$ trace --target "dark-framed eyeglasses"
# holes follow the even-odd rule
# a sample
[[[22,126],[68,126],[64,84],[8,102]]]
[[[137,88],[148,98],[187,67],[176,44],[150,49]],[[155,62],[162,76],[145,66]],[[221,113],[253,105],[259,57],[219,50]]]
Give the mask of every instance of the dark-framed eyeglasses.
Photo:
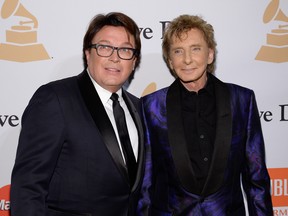
[[[130,60],[138,53],[137,49],[132,48],[128,47],[115,47],[110,45],[98,44],[93,44],[89,46],[91,47],[89,48],[95,48],[98,55],[102,57],[109,57],[113,54],[114,50],[117,50],[117,54],[120,59],[126,60]]]

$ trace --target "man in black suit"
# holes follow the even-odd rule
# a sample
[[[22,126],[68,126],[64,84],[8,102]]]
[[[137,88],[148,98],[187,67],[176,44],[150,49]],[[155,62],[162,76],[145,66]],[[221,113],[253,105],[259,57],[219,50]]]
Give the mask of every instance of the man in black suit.
[[[143,166],[144,162],[143,132],[138,112],[139,106],[137,98],[126,91],[122,87],[139,65],[141,57],[141,45],[139,29],[135,22],[125,14],[115,12],[104,15],[97,15],[92,20],[83,41],[83,57],[85,70],[77,76],[72,77],[52,82],[40,87],[33,96],[23,114],[22,125],[14,168],[12,173],[11,192],[11,216],[75,216],[79,215],[100,216],[120,216],[135,215],[134,211],[138,198],[138,186],[142,181]],[[120,105],[124,110],[131,144],[122,142],[122,132],[117,131],[117,122],[114,118],[113,111],[113,101],[109,98],[114,93],[118,93]],[[130,148],[130,158],[126,158],[127,153],[124,144]]]

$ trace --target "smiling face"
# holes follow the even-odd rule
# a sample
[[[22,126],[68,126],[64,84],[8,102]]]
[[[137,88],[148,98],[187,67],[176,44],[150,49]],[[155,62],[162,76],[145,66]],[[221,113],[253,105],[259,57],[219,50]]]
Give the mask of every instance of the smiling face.
[[[117,54],[117,50],[114,50],[113,54],[109,57],[102,57],[97,55],[96,49],[92,48],[85,51],[85,53],[88,65],[88,69],[93,79],[102,87],[107,90],[111,92],[115,92],[119,90],[132,73],[135,64],[136,58],[135,56],[130,60],[124,60],[119,58]],[[91,44],[97,44],[108,45],[116,47],[124,47],[135,48],[135,41],[133,36],[126,31],[124,27],[104,26],[94,37]]]
[[[197,91],[204,87],[207,79],[207,73],[206,69],[208,64],[212,63],[214,57],[214,53],[212,49],[208,48],[207,42],[204,40],[203,33],[198,29],[190,29],[189,31],[182,33],[180,38],[172,37],[172,41],[169,53],[169,59],[168,59],[170,67],[179,78],[182,84],[190,91]]]

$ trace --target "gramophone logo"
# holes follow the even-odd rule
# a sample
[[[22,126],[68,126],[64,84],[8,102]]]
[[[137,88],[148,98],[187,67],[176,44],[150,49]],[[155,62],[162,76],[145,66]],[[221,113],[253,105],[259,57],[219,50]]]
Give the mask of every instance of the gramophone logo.
[[[258,60],[277,63],[288,62],[288,17],[283,11],[284,7],[281,8],[279,0],[272,0],[268,5],[264,13],[263,17],[263,21],[265,24],[272,21],[276,23],[278,20],[279,24],[276,29],[272,29],[272,31],[266,35],[266,44],[261,47],[255,59]]]
[[[147,95],[156,91],[157,87],[156,83],[154,82],[153,82],[149,84],[143,91],[141,96],[143,96]]]
[[[12,16],[17,16],[22,18],[18,25],[13,26],[9,29],[6,30],[6,43],[0,43],[0,59],[19,62],[26,62],[33,61],[50,59],[50,58],[43,45],[37,42],[37,34],[38,22],[35,16],[30,13],[18,0],[5,0],[1,9],[1,18],[6,19]]]

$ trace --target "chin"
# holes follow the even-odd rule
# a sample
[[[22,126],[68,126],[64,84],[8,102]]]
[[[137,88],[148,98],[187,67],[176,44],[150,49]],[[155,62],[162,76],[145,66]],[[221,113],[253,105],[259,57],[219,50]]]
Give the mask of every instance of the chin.
[[[198,80],[192,79],[181,79],[180,77],[181,82],[185,83],[186,84],[191,83],[196,81]]]

